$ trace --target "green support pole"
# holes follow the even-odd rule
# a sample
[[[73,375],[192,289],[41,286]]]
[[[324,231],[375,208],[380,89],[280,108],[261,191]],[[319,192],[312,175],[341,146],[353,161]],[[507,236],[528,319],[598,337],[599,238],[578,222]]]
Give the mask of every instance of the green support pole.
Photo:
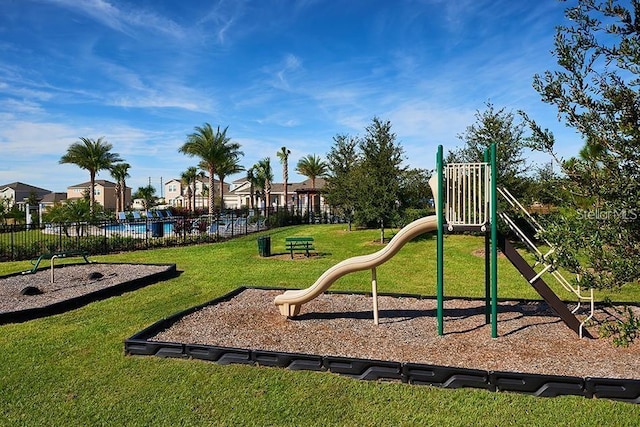
[[[491,230],[489,229],[484,231],[485,249],[484,256],[485,264],[484,268],[485,278],[485,324],[490,324],[491,320],[491,276],[490,272],[491,266]],[[488,147],[484,152],[484,162],[488,164],[490,163],[490,150]]]
[[[440,144],[438,147],[436,162],[436,171],[438,179],[437,190],[438,193],[435,198],[436,202],[437,228],[437,290],[437,323],[438,335],[442,336],[444,334],[443,303],[443,264],[444,256],[443,235],[444,221],[443,217],[444,207],[443,163],[443,148]]]
[[[494,142],[490,147],[490,158],[491,192],[491,265],[491,281],[492,325],[492,338],[497,338],[498,334],[497,329],[497,256],[497,239],[498,235],[497,224],[497,173],[496,150],[496,146]]]

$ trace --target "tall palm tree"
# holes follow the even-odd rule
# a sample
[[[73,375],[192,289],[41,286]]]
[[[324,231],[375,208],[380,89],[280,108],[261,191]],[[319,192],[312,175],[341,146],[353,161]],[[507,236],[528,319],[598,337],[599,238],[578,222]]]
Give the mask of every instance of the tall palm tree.
[[[221,131],[219,125],[215,132],[209,123],[205,123],[202,127],[194,127],[195,132],[187,136],[187,140],[179,149],[179,151],[191,157],[198,157],[201,161],[201,166],[205,166],[208,172],[209,178],[209,215],[213,215],[214,185],[214,177],[217,173],[218,166],[225,161],[226,158],[231,157],[238,158],[244,154],[240,150],[240,144],[231,141],[226,134],[228,127]]]
[[[111,176],[113,177],[116,182],[116,186],[115,190],[116,194],[116,211],[119,212],[125,211],[126,206],[126,179],[130,177],[128,171],[131,167],[131,165],[127,163],[123,162],[114,164],[110,169]]]
[[[218,166],[217,172],[219,180],[220,198],[220,210],[222,211],[224,208],[224,181],[225,177],[244,171],[244,167],[239,164],[239,159],[235,157],[228,157],[221,163]]]
[[[253,209],[254,207],[254,199],[255,189],[257,186],[257,179],[255,166],[248,169],[247,172],[246,178],[249,183],[250,187],[250,208]]]
[[[197,172],[193,185],[194,185],[193,198],[193,207],[195,212],[197,205],[197,197],[198,193],[196,192],[197,188],[197,182],[200,181],[202,182],[201,189],[199,193],[200,196],[203,201],[203,208],[204,206],[204,199],[208,199],[208,189],[207,185],[203,183],[206,173],[201,170]]]
[[[284,206],[286,211],[288,204],[288,159],[291,151],[284,146],[276,153],[282,164],[283,177],[284,185]]]
[[[94,214],[95,196],[95,179],[96,175],[99,171],[109,169],[115,163],[123,161],[117,153],[111,153],[113,146],[101,137],[96,140],[88,138],[81,137],[79,142],[74,143],[69,146],[66,153],[60,158],[59,163],[62,164],[68,163],[77,165],[82,169],[89,171],[90,177],[90,206],[91,214]]]
[[[193,166],[187,168],[181,175],[181,180],[184,184],[186,188],[185,189],[187,202],[186,205],[187,210],[194,211],[195,209],[195,202],[192,206],[192,196],[195,195],[195,183],[198,172],[197,168]],[[194,188],[192,189],[192,183]]]
[[[254,167],[259,188],[263,190],[265,197],[265,215],[268,216],[269,212],[270,200],[271,184],[273,181],[273,173],[270,162],[270,158],[266,157],[258,162]]]
[[[327,163],[323,161],[321,157],[314,154],[309,154],[298,161],[296,168],[297,172],[311,179],[312,189],[315,194],[315,190],[316,178],[326,176],[329,170]],[[313,197],[311,200],[311,209],[313,212]]]

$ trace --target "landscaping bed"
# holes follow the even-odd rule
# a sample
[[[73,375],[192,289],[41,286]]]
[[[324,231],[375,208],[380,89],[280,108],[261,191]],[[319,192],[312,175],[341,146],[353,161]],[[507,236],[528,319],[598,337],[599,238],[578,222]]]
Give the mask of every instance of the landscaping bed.
[[[283,290],[240,288],[230,294],[160,321],[125,341],[126,353],[170,357],[189,357],[225,363],[242,363],[286,367],[292,369],[325,370],[364,379],[382,379],[449,387],[477,387],[491,390],[516,391],[542,396],[567,394],[620,399],[640,404],[640,346],[636,343],[627,348],[617,348],[605,339],[581,339],[561,322],[543,301],[500,301],[499,306],[499,338],[491,339],[490,325],[485,325],[484,300],[470,299],[450,299],[445,302],[445,336],[438,336],[435,316],[436,302],[430,298],[388,295],[379,297],[380,325],[374,325],[371,311],[372,297],[361,294],[326,293],[304,305],[300,316],[289,320],[280,315],[272,300]],[[614,315],[612,310],[598,308],[595,316],[600,322]],[[638,315],[639,307],[632,307]]]
[[[34,273],[17,273],[0,278],[0,324],[23,321],[59,313],[79,307],[88,303],[142,287],[175,276],[176,272],[176,264],[146,264],[91,263],[87,264],[65,264],[55,266],[53,284],[51,280],[51,267],[41,268]]]

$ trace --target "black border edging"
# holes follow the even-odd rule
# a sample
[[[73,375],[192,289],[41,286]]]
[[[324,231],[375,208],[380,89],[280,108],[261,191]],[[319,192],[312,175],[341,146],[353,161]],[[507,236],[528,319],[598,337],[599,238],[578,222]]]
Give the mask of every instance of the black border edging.
[[[524,393],[538,397],[554,397],[564,395],[575,395],[590,398],[600,398],[640,404],[640,380],[626,379],[580,377],[472,369],[415,363],[376,360],[337,356],[328,356],[204,345],[149,341],[149,338],[166,329],[185,316],[206,307],[227,301],[248,289],[275,290],[285,290],[289,288],[242,286],[222,296],[200,305],[192,307],[156,322],[124,341],[125,355],[149,355],[167,358],[192,358],[223,364],[241,364],[276,367],[294,370],[326,371],[362,380],[386,380],[418,385],[427,385],[444,388],[477,388],[491,391]],[[396,297],[430,298],[424,296],[403,294],[383,294]],[[337,291],[327,293],[344,294],[369,294]]]
[[[162,266],[166,267],[165,271],[159,272],[115,285],[69,299],[50,304],[50,305],[9,312],[0,313],[0,325],[11,323],[19,323],[35,319],[63,313],[69,311],[79,308],[93,302],[115,296],[144,287],[157,282],[169,279],[178,275],[176,264],[157,264],[123,263],[92,263],[89,265],[104,265],[108,264],[158,266]],[[82,263],[76,263],[72,264],[63,264],[55,268],[62,268],[88,264]],[[23,273],[15,273],[9,275],[1,276],[0,279],[21,275]],[[48,267],[38,268],[38,271],[50,268]]]

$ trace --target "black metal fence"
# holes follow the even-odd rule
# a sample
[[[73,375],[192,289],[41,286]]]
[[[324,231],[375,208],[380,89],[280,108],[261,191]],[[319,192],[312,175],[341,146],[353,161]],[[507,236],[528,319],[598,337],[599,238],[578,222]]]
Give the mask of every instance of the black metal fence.
[[[188,217],[178,216],[159,218],[146,218],[90,222],[45,224],[38,226],[21,224],[11,225],[0,225],[0,261],[14,261],[31,259],[47,253],[75,251],[84,251],[90,254],[101,254],[163,247],[215,242],[280,226],[305,223],[319,223],[336,222],[337,219],[327,214],[313,215],[297,215],[282,209],[267,212],[255,210],[236,210],[210,216]]]
[[[236,212],[230,212],[223,215],[203,216],[196,218],[177,217],[165,218],[143,218],[124,221],[111,221],[46,224],[35,227],[22,224],[14,225],[0,225],[0,261],[31,259],[45,253],[72,251],[85,251],[91,254],[99,254],[210,242],[214,242],[267,229],[265,217],[244,215]]]

